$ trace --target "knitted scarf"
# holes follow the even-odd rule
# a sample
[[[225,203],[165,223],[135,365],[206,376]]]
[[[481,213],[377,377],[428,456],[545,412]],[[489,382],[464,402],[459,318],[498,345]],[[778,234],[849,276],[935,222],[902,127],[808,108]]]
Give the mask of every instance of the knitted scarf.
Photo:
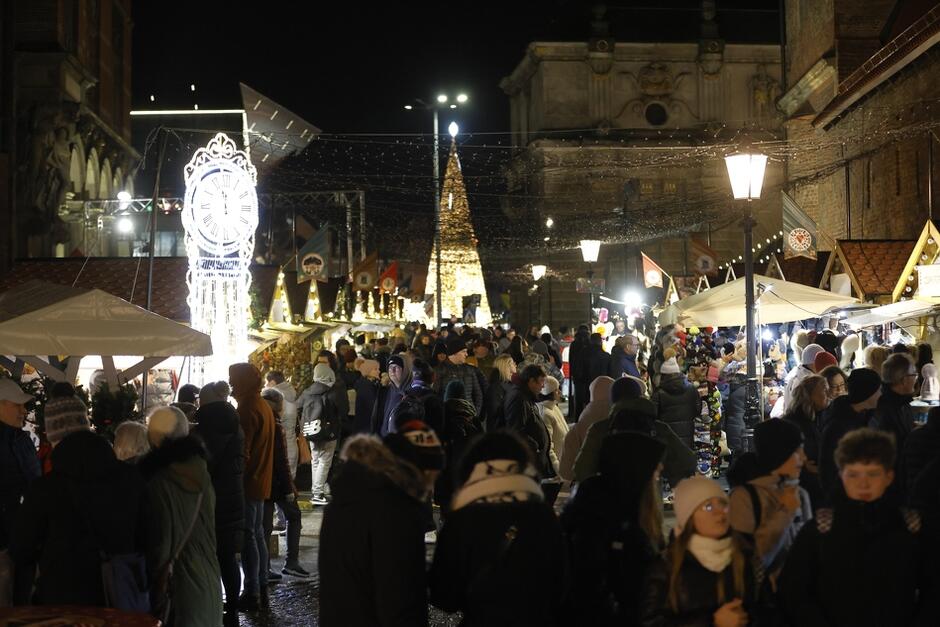
[[[456,494],[453,501],[453,511],[474,503],[509,503],[543,499],[543,493],[539,484],[533,477],[534,471],[530,468],[524,468],[515,460],[495,459],[476,463],[468,479]]]
[[[704,568],[712,572],[721,573],[731,562],[733,553],[732,540],[730,536],[720,539],[707,538],[698,534],[693,534],[688,545],[688,549]]]

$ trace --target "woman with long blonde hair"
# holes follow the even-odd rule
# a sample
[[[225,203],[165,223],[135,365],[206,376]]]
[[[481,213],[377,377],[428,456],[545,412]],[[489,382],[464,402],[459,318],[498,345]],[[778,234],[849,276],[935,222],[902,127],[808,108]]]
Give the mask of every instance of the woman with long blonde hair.
[[[494,431],[505,426],[505,420],[503,406],[506,393],[512,386],[512,378],[517,372],[516,363],[511,355],[507,353],[502,353],[494,359],[488,386],[484,398],[483,419],[486,431]]]
[[[675,489],[674,509],[676,516],[675,536],[661,559],[651,567],[641,606],[641,625],[679,624],[724,627],[743,627],[755,620],[758,612],[757,594],[760,584],[755,560],[745,541],[731,531],[728,513],[729,503],[727,496],[716,481],[699,476],[681,481]]]

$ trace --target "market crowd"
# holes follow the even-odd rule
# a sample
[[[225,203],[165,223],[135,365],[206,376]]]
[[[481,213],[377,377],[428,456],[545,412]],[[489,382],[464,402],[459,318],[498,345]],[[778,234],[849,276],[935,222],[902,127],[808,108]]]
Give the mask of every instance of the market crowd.
[[[150,410],[145,422],[125,421],[109,439],[90,428],[87,407],[69,384],[54,385],[42,410],[43,440],[52,452],[41,456],[23,423],[33,399],[11,378],[0,379],[0,604],[107,606],[151,612],[176,625],[237,625],[240,613],[264,609],[270,585],[285,577],[310,578],[299,558],[301,522],[297,471],[309,462],[310,504],[324,509],[319,541],[319,625],[330,626],[427,626],[429,605],[462,614],[463,625],[907,626],[940,624],[940,385],[929,345],[865,346],[860,336],[801,330],[766,345],[761,390],[767,415],[751,425],[744,343],[735,331],[669,326],[656,330],[638,320],[602,328],[505,330],[452,324],[436,332],[416,323],[392,337],[343,339],[316,354],[309,381],[298,387],[292,372],[232,363],[228,380],[180,388],[175,404]],[[275,573],[267,551],[271,534],[286,533],[285,567]]]

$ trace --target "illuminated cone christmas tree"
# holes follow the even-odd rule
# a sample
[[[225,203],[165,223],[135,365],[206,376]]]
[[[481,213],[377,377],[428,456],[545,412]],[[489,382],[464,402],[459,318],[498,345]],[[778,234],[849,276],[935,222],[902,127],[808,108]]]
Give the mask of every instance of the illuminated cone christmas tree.
[[[467,195],[456,147],[456,142],[452,140],[440,201],[441,229],[440,237],[441,253],[441,277],[443,317],[455,316],[462,320],[464,312],[464,297],[479,296],[479,304],[476,310],[475,324],[485,325],[491,322],[491,312],[488,303],[476,238],[470,213]],[[436,291],[437,251],[434,245],[431,255],[427,277],[426,294],[435,294],[434,305],[436,310]]]

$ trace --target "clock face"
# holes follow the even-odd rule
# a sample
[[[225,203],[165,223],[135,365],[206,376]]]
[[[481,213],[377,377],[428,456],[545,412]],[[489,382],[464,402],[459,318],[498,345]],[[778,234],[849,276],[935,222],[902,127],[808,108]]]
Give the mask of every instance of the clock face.
[[[258,225],[258,211],[256,190],[248,173],[226,161],[212,160],[199,167],[191,176],[183,214],[184,226],[201,249],[218,256],[225,256],[238,251],[253,234]]]
[[[803,252],[809,249],[812,243],[812,236],[806,229],[800,228],[796,228],[791,230],[788,236],[788,244],[795,252]]]

